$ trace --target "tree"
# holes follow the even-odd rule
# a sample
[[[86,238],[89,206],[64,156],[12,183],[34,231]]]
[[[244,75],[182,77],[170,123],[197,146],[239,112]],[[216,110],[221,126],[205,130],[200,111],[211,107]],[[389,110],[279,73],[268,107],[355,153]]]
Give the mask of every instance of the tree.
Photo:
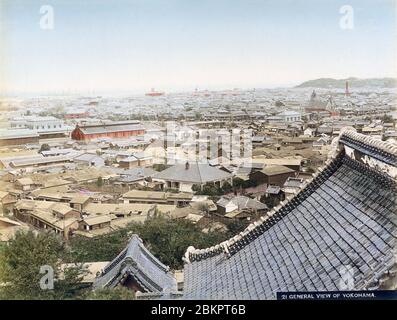
[[[192,191],[196,192],[197,193],[201,191],[201,186],[198,184],[193,184],[192,187]]]
[[[238,177],[234,177],[236,178],[233,178],[233,186],[237,187],[235,188],[239,188],[242,187],[244,184],[244,180]]]
[[[83,298],[87,300],[133,300],[135,299],[135,295],[133,291],[128,289],[129,288],[121,287],[118,287],[109,289],[111,288],[96,289],[98,290],[88,292]]]
[[[216,244],[226,239],[226,235],[218,232],[211,232],[207,234],[203,233],[197,226],[188,220],[181,219],[173,220],[163,217],[157,217],[146,220],[144,224],[133,223],[129,226],[129,230],[139,235],[142,239],[150,251],[162,262],[174,269],[179,269],[183,267],[182,258],[188,246],[193,245],[197,248],[205,248]]]
[[[316,169],[312,166],[307,166],[306,168],[306,172],[309,173],[315,173],[316,171]]]
[[[164,164],[158,163],[160,164],[155,164],[153,165],[153,169],[156,171],[160,171],[160,172],[166,169],[168,167]]]
[[[275,102],[275,106],[278,107],[280,107],[285,106],[284,103],[278,100]]]
[[[138,234],[152,254],[158,258],[163,263],[175,269],[179,269],[183,267],[182,258],[188,246],[193,245],[197,248],[206,248],[226,240],[228,235],[226,233],[212,232],[205,234],[194,224],[188,220],[180,219],[170,219],[162,216],[150,217],[143,223],[132,223],[124,229],[90,239],[82,238],[73,238],[70,243],[71,249],[72,261],[90,262],[101,261],[108,261],[112,260],[125,248],[132,234]]]
[[[207,217],[209,214],[210,208],[208,204],[206,203],[199,203],[198,205],[198,209],[203,212],[204,212]]]
[[[65,114],[65,110],[63,106],[59,105],[55,107],[50,110],[51,114],[54,116],[61,116]]]
[[[230,193],[233,189],[232,185],[228,182],[227,181],[222,185],[222,189],[223,193]]]
[[[0,283],[4,284],[0,289],[0,299],[62,299],[73,298],[80,289],[80,282],[85,270],[79,264],[64,270],[62,278],[61,275],[61,267],[65,252],[65,248],[61,240],[54,235],[46,232],[35,233],[31,231],[27,232],[18,232],[12,240],[0,252]],[[53,289],[49,288],[47,289],[41,288],[40,282],[47,276],[50,276],[51,270],[53,270]],[[52,281],[48,279],[48,285]]]
[[[108,261],[113,259],[124,249],[128,242],[130,235],[126,229],[122,229],[103,235],[92,238],[88,238],[80,236],[75,236],[71,238],[69,243],[70,249],[69,262],[85,262]]]
[[[96,183],[97,187],[99,187],[99,188],[103,186],[103,179],[101,176],[97,178],[97,182]]]
[[[45,143],[43,144],[42,144],[39,150],[39,154],[40,153],[44,151],[49,151],[51,149],[49,145]]]
[[[227,224],[227,229],[228,227],[230,237],[232,237],[241,232],[244,231],[249,224],[249,222],[245,220],[232,220],[231,222]]]
[[[197,190],[195,193],[195,194],[200,195],[207,195],[211,197],[223,195],[223,190],[217,186],[213,184],[209,183],[207,183],[200,189],[199,187],[195,187],[194,184],[192,188],[193,191]]]
[[[265,195],[261,197],[260,202],[261,202],[267,205],[268,208],[270,209],[276,206],[280,203],[280,199],[278,197],[272,196],[267,196]]]
[[[203,188],[204,195],[205,194],[211,196],[217,196],[222,194],[222,192],[220,188],[214,185],[205,185]]]

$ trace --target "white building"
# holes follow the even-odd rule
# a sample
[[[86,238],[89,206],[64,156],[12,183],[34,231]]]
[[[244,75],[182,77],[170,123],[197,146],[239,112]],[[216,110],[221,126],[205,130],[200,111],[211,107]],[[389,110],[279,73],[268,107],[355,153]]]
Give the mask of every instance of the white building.
[[[195,162],[191,163],[187,162],[184,164],[178,164],[168,168],[154,175],[152,180],[160,182],[163,184],[163,189],[175,189],[182,192],[193,192],[193,186],[195,185],[201,187],[208,183],[218,187],[222,187],[225,182],[229,182],[232,186],[232,180],[233,176],[231,174],[214,167],[212,167],[207,164],[203,164]]]
[[[41,117],[35,116],[24,116],[22,117],[17,117],[10,119],[10,124],[11,128],[22,128],[27,129],[34,130],[38,132],[61,131],[67,131],[71,129],[70,127],[65,124],[63,120],[58,119],[52,116]]]
[[[315,136],[316,130],[312,128],[306,128],[304,131],[304,135],[309,136]]]
[[[291,111],[287,110],[278,114],[277,116],[283,118],[283,121],[286,122],[294,122],[301,121],[301,115],[300,113],[296,111]]]

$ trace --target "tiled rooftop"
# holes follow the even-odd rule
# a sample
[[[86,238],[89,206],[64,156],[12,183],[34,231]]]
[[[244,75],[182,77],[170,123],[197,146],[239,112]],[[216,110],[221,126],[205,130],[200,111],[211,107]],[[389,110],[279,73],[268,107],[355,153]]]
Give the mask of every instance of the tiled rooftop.
[[[101,275],[94,281],[94,288],[114,287],[124,280],[127,275],[131,275],[143,289],[144,292],[153,293],[160,293],[164,290],[176,290],[177,285],[176,280],[170,272],[168,267],[164,265],[147,250],[144,246],[141,239],[137,235],[133,235],[127,247],[112,261],[104,268]]]
[[[190,183],[203,184],[208,182],[219,181],[229,179],[233,176],[226,172],[214,167],[204,164],[193,162],[186,166],[186,164],[178,164],[164,170],[160,172],[153,177],[156,179],[161,179],[169,181],[187,182]]]
[[[396,181],[388,174],[347,156],[343,148],[325,168],[302,190],[262,220],[251,225],[241,234],[219,245],[203,250],[189,249],[186,254],[184,294],[184,299],[274,299],[278,291],[329,291],[342,289],[341,282],[345,270],[351,268],[354,281],[354,290],[384,288],[385,279],[396,275],[397,216],[396,211]],[[350,146],[357,146],[364,154],[393,163],[394,149],[385,150],[385,144],[374,140],[365,138],[361,135],[349,133],[341,136],[340,143],[348,141]]]

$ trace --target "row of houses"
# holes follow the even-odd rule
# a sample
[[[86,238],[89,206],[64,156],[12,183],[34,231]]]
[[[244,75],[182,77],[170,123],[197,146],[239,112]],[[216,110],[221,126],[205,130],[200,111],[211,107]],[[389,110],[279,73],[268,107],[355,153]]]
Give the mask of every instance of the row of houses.
[[[18,220],[40,229],[51,230],[60,235],[66,239],[75,234],[88,237],[92,237],[110,232],[121,228],[125,228],[129,223],[136,222],[142,223],[150,216],[156,213],[160,213],[167,214],[177,207],[172,205],[134,204],[117,204],[87,203],[80,211],[71,203],[67,203],[48,201],[21,199],[16,202],[14,206],[14,217]]]
[[[75,128],[66,125],[63,121],[53,117],[26,117],[15,119],[10,122],[10,128],[1,132],[0,137],[0,146],[13,146],[29,144],[39,144],[40,140],[47,139],[62,138],[66,138],[70,136],[73,140],[82,141],[88,141],[100,138],[125,139],[134,136],[144,136],[146,131],[144,126],[141,125],[140,121],[108,121],[99,123],[77,124]],[[71,118],[76,118],[72,113]]]

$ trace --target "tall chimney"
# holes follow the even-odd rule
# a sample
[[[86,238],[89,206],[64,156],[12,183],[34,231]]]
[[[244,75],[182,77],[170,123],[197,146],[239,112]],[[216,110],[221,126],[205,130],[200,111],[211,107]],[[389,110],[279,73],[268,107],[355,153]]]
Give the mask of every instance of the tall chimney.
[[[345,95],[348,96],[350,95],[349,89],[349,85],[347,80],[346,82],[345,89]]]

